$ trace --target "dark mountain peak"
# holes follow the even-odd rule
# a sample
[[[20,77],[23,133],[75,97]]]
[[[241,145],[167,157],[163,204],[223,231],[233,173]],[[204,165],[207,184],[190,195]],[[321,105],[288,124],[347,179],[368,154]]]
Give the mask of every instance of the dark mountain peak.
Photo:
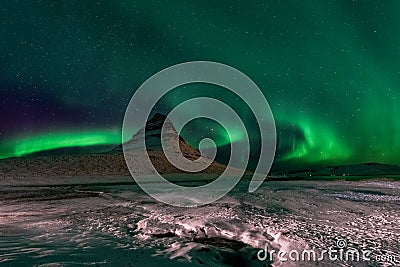
[[[170,120],[164,115],[160,113],[156,113],[151,119],[147,121],[146,126],[146,132],[149,131],[153,131],[157,130],[161,131],[162,128],[164,123],[166,124],[166,128],[172,131],[172,132],[176,132],[175,128]]]
[[[148,123],[160,121],[162,121],[162,122],[166,120],[167,118],[167,116],[163,114],[159,113],[155,113],[157,114],[154,114],[152,118],[148,121]]]
[[[185,151],[190,154],[196,157],[201,156],[198,150],[189,146],[181,136],[177,132],[172,122],[164,115],[160,113],[156,113],[151,119],[147,121],[146,126],[137,131],[125,144],[128,149],[134,149],[142,147],[143,135],[143,131],[145,131],[144,137],[145,139],[147,149],[161,149],[161,141],[163,138],[170,147],[174,146],[174,144],[179,143],[180,149]],[[165,123],[165,133],[163,137],[161,135],[162,128]],[[118,150],[118,151],[122,150],[122,145],[120,145],[112,150]]]

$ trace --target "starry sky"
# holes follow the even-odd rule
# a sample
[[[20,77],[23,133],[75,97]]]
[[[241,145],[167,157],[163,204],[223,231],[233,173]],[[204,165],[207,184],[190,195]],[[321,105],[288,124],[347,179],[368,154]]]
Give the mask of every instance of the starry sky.
[[[51,149],[100,145],[114,145],[121,142],[121,130],[124,112],[135,90],[150,76],[171,65],[194,60],[208,60],[227,64],[247,74],[260,88],[269,102],[276,121],[278,138],[276,165],[298,167],[373,162],[400,164],[400,15],[400,1],[383,1],[229,1],[18,1],[2,0],[0,7],[0,158],[20,156]],[[252,147],[252,155],[256,155],[259,134],[254,117],[241,101],[221,88],[204,84],[195,84],[176,89],[157,104],[157,109],[166,112],[182,101],[194,96],[206,95],[221,99],[236,109],[248,128]],[[203,135],[214,136],[217,144],[223,151],[229,143],[223,128],[210,121],[198,119],[181,132],[185,139],[194,146]],[[242,138],[239,133],[233,140]]]

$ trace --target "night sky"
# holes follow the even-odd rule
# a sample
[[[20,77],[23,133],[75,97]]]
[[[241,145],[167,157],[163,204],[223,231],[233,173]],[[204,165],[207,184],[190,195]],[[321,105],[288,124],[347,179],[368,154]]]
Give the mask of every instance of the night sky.
[[[187,61],[208,60],[227,64],[247,74],[260,88],[268,100],[276,120],[278,138],[277,165],[290,166],[330,165],[369,162],[400,164],[400,1],[213,1],[159,1],[14,1],[2,0],[0,7],[0,158],[13,157],[55,148],[118,144],[121,140],[121,128],[125,110],[135,90],[151,75],[169,66]],[[160,102],[157,109],[166,112],[178,103],[193,96],[206,95],[221,99],[237,109],[250,131],[252,149],[257,150],[258,134],[253,115],[234,95],[227,94],[224,89],[206,85],[197,84],[183,88],[178,88]],[[221,148],[227,145],[224,130],[210,121],[200,120],[181,134],[194,146],[202,135],[212,134]]]

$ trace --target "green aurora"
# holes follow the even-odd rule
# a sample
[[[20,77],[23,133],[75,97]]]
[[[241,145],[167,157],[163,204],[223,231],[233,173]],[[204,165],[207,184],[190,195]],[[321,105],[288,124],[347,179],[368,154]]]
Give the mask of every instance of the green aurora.
[[[18,138],[8,142],[8,150],[6,144],[3,148],[6,152],[0,155],[0,159],[11,157],[18,157],[38,152],[62,148],[73,147],[80,147],[98,145],[113,145],[121,142],[121,133],[117,131],[112,132],[108,131],[94,131],[90,132],[62,132],[54,134],[46,134],[28,137],[26,138]]]

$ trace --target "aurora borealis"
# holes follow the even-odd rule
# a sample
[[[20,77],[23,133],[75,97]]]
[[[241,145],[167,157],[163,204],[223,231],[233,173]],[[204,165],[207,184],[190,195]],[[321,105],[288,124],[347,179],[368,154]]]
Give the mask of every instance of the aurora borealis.
[[[125,109],[135,90],[151,75],[174,64],[196,60],[210,60],[230,65],[245,73],[260,87],[269,102],[277,123],[278,137],[277,164],[288,166],[335,165],[365,162],[400,164],[400,1],[387,1],[236,1],[193,1],[189,2],[175,1],[162,2],[146,1],[14,1],[4,0],[0,5],[0,158],[20,156],[39,151],[64,147],[118,144]],[[159,109],[167,111],[184,100],[197,95],[209,95],[223,100],[238,111],[250,132],[251,144],[257,148],[257,134],[253,116],[235,96],[210,86],[195,85],[168,95],[159,105]],[[223,149],[227,144],[226,132],[219,126],[204,120],[183,131],[184,138],[194,145],[202,135],[215,135],[217,144]],[[196,114],[202,110],[189,110]],[[242,137],[239,132],[235,139]]]
[[[37,152],[67,147],[78,147],[96,145],[111,145],[120,142],[120,132],[112,132],[106,131],[102,132],[98,131],[92,132],[80,132],[75,134],[71,132],[53,134],[33,136],[29,138],[24,138],[16,142],[10,150],[10,151],[14,151],[8,155],[3,153],[2,157],[5,158],[15,156],[17,157]],[[4,144],[3,147],[7,147]]]

